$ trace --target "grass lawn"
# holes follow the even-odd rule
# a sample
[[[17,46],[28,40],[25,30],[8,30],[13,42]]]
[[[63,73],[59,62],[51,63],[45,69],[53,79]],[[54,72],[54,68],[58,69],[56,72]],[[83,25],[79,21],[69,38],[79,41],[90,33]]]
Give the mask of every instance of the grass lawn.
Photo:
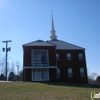
[[[87,85],[75,84],[59,83],[50,83],[48,82],[44,83],[40,83],[36,82],[38,83],[24,82],[0,82],[0,100],[91,100],[90,97],[90,93],[93,91],[97,92],[96,93],[100,92],[100,88],[99,86]]]

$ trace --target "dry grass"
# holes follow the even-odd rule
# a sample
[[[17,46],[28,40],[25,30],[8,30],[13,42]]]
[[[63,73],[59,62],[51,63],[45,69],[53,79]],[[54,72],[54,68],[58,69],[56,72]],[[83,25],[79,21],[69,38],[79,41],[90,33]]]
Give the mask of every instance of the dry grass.
[[[23,82],[0,82],[0,100],[91,100],[90,98],[90,94],[92,91],[99,92],[100,92],[100,87],[89,85],[80,85],[61,83],[39,83]]]

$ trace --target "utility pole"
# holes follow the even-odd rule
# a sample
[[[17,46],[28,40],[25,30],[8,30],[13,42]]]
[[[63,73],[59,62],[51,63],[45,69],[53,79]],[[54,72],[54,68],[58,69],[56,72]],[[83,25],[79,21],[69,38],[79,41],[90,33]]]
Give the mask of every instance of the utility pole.
[[[9,50],[10,52],[11,48],[9,47],[8,49],[8,42],[13,42],[10,40],[5,40],[7,41],[3,41],[1,42],[6,43],[6,48],[3,48],[3,52],[6,51],[6,59],[5,63],[6,67],[6,82],[7,80],[7,70],[8,72],[7,67],[7,58],[8,54],[7,54]]]

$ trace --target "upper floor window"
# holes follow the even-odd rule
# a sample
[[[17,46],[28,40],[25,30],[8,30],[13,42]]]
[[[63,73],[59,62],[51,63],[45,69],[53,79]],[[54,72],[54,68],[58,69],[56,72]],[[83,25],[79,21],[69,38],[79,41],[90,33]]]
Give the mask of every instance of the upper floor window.
[[[59,55],[60,54],[56,53],[56,59],[59,60]]]
[[[68,68],[68,77],[73,77],[73,75],[72,68]]]
[[[67,60],[71,60],[71,54],[69,53],[67,53]]]
[[[79,53],[79,60],[83,60],[83,54],[81,53]]]
[[[82,77],[86,76],[84,74],[84,68],[80,68],[80,76]]]
[[[33,50],[32,53],[32,66],[35,67],[43,67],[48,66],[48,54],[47,50]]]

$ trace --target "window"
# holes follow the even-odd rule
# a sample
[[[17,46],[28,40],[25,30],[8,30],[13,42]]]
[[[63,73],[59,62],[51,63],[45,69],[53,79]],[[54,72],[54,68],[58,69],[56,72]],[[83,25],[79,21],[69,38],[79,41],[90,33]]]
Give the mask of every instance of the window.
[[[83,54],[81,53],[79,53],[79,60],[83,60]]]
[[[59,60],[59,54],[57,52],[56,57],[56,59]]]
[[[58,68],[57,71],[57,78],[60,78],[60,68]]]
[[[33,50],[32,53],[32,66],[35,67],[43,67],[48,66],[48,56],[47,58],[48,54],[47,50]]]
[[[72,68],[68,68],[68,77],[73,77]]]
[[[84,68],[80,68],[80,76],[82,77],[86,76],[84,74]]]
[[[71,54],[69,53],[67,53],[67,60],[71,60]]]

